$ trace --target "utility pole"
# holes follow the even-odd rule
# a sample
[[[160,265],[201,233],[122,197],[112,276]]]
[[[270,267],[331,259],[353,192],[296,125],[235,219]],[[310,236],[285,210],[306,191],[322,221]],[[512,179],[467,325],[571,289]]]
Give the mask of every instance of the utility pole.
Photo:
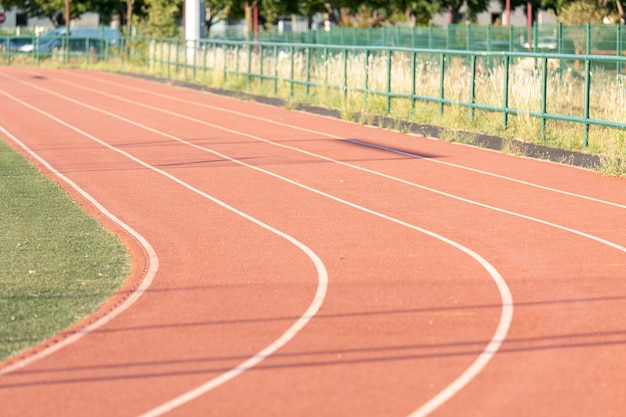
[[[505,6],[506,14],[506,26],[510,26],[511,24],[511,4],[510,0],[506,0],[506,8]]]
[[[65,0],[65,18],[66,26],[69,32],[70,22],[70,13],[69,0]]]
[[[186,50],[187,62],[191,64],[195,63],[195,55],[201,33],[200,22],[200,10],[201,0],[185,0],[184,5],[184,28],[186,44]]]

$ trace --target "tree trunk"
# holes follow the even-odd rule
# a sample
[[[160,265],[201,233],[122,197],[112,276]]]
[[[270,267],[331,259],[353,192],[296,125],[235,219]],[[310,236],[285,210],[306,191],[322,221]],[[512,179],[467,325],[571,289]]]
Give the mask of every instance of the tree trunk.
[[[127,10],[127,14],[126,19],[127,17],[127,22],[126,35],[131,37],[132,33],[131,32],[132,28],[133,12],[135,0],[126,0]]]
[[[616,0],[616,5],[618,9],[618,13],[619,13],[621,19],[624,19],[626,16],[624,12],[624,10],[623,5],[622,5],[620,0]]]
[[[246,27],[247,34],[254,32],[254,23],[253,18],[254,20],[253,12],[258,3],[258,0],[254,0],[252,1],[246,0],[244,4],[244,11],[245,15]]]
[[[459,17],[460,5],[458,6],[450,6],[449,10],[450,16],[450,24],[455,24],[459,23]]]

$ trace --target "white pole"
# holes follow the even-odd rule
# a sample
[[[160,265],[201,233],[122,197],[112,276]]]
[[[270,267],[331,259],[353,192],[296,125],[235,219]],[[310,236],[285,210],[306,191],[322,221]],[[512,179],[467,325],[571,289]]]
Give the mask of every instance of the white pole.
[[[195,63],[195,55],[200,38],[201,31],[200,12],[200,0],[185,0],[184,7],[185,25],[184,23],[185,32],[187,59],[188,63],[191,64]]]

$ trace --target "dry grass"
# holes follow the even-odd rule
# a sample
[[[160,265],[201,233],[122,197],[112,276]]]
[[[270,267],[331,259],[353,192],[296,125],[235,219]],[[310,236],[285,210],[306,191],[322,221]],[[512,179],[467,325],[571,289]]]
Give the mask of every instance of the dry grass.
[[[512,59],[509,72],[508,108],[512,110],[505,125],[502,111],[470,110],[468,104],[472,102],[472,72],[469,57],[446,57],[443,74],[439,54],[414,55],[406,52],[379,50],[366,53],[362,50],[312,49],[286,45],[257,48],[242,46],[217,47],[200,50],[190,58],[182,43],[164,45],[154,42],[137,48],[139,60],[118,62],[120,68],[215,87],[283,98],[291,103],[308,103],[339,110],[347,118],[353,119],[354,114],[374,115],[388,115],[397,119],[429,124],[477,133],[493,134],[537,144],[601,155],[606,160],[618,160],[625,151],[625,131],[614,128],[590,126],[586,147],[584,143],[584,127],[580,122],[547,120],[543,126],[539,118],[530,114],[542,112],[543,62],[532,58]],[[584,80],[569,63],[552,60],[546,62],[547,97],[545,108],[546,113],[575,117],[584,117]],[[626,120],[626,92],[624,76],[601,69],[593,69],[591,82],[589,114],[591,118],[620,124]],[[477,58],[474,82],[474,104],[503,109],[505,74],[502,56]],[[33,64],[31,57],[15,56],[12,62],[26,65]],[[61,65],[58,59],[49,59],[45,65]],[[412,100],[409,96],[414,95],[428,100]],[[144,49],[149,52],[147,58],[140,55]],[[446,101],[443,106],[439,101],[442,97]],[[83,62],[79,65],[95,65]]]

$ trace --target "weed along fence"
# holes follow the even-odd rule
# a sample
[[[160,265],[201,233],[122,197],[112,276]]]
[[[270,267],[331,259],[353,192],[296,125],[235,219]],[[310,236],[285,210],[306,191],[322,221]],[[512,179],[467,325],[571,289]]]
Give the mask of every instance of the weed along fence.
[[[347,117],[359,116],[362,123],[377,115],[388,115],[397,120],[409,120],[421,123],[458,122],[475,130],[507,135],[511,134],[550,146],[572,150],[585,148],[591,153],[603,153],[610,148],[626,149],[626,59],[621,52],[614,54],[573,54],[519,50],[493,51],[421,47],[338,45],[314,43],[203,39],[194,43],[180,39],[159,39],[143,37],[122,37],[114,44],[75,38],[76,46],[66,39],[58,47],[50,50],[13,48],[16,37],[0,37],[0,65],[17,65],[100,68],[143,73],[233,90],[240,90],[338,109]],[[588,38],[593,36],[593,28],[588,26],[585,33]]]
[[[356,113],[363,115],[381,114],[394,115],[400,118],[439,115],[464,108],[470,121],[478,117],[499,117],[503,129],[511,123],[535,125],[539,138],[546,140],[552,130],[561,130],[564,123],[578,125],[578,146],[588,147],[590,127],[595,126],[602,130],[615,129],[620,132],[626,128],[625,58],[616,56],[517,52],[496,52],[386,47],[344,46],[294,43],[209,40],[190,45],[182,40],[151,39],[149,43],[148,63],[152,72],[172,78],[184,78],[197,82],[317,103],[342,109],[347,116]]]

